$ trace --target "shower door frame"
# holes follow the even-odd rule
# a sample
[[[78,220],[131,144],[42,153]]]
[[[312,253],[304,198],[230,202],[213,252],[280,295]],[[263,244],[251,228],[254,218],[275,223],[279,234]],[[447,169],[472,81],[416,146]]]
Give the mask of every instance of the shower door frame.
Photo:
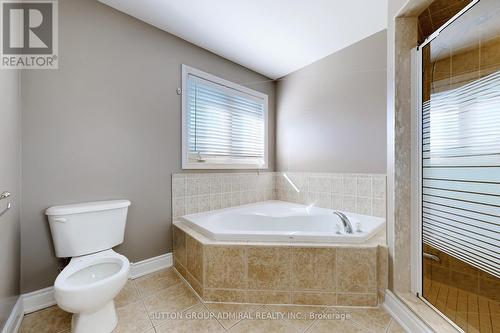
[[[422,258],[423,254],[422,243],[422,142],[422,107],[423,103],[422,99],[423,93],[423,54],[422,49],[439,35],[442,31],[475,5],[481,0],[472,0],[471,2],[442,26],[411,51],[411,149],[411,195],[410,199],[411,229],[411,293],[416,296],[424,302],[459,331],[464,332],[457,324],[447,317],[427,300],[423,297],[423,263]]]

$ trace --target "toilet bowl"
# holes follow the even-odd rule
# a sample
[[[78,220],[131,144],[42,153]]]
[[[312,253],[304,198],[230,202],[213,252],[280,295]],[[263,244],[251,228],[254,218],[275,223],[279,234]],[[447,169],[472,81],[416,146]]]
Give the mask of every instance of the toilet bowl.
[[[110,332],[117,326],[117,318],[113,301],[125,284],[128,278],[130,267],[128,259],[112,250],[107,250],[94,254],[72,258],[68,266],[64,268],[57,278],[54,284],[55,298],[59,307],[68,312],[74,313],[72,320],[72,331],[76,333],[83,333],[87,332],[104,333]]]
[[[112,200],[51,207],[46,210],[57,257],[71,258],[69,263],[56,278],[54,285],[54,292],[56,301],[59,307],[68,312],[73,313],[72,322],[72,333],[110,333],[116,328],[118,320],[113,300],[124,286],[129,276],[130,264],[126,257],[113,251],[113,247],[123,242],[128,207],[131,201],[126,200]]]

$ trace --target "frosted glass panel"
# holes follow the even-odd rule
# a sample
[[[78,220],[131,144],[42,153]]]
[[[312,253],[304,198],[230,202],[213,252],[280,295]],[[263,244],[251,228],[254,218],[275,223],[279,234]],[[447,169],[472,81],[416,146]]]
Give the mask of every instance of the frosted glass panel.
[[[500,308],[500,0],[481,0],[449,25],[436,37],[422,48],[422,128],[421,135],[422,201],[423,297],[466,332],[500,332],[500,324],[496,320],[496,312],[490,310]]]

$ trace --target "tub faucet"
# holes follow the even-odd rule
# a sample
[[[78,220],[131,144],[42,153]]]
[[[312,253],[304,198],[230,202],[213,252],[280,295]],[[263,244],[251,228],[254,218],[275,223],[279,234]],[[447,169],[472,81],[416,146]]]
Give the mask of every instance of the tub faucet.
[[[348,234],[352,234],[353,232],[352,225],[349,219],[346,215],[339,211],[333,211],[333,214],[337,215],[340,219],[344,228],[344,232]]]

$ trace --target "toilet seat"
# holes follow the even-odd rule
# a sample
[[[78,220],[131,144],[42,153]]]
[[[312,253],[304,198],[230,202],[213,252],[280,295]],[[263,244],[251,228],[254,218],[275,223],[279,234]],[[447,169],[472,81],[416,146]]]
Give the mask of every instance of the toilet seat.
[[[72,258],[70,262],[57,277],[55,282],[54,287],[65,291],[74,291],[86,289],[91,289],[110,282],[112,280],[128,274],[130,266],[128,259],[122,255],[110,250],[104,251],[89,255]]]
[[[54,292],[57,303],[62,309],[80,316],[83,314],[92,314],[99,310],[105,304],[113,301],[114,297],[118,294],[125,284],[129,276],[130,264],[126,257],[111,250],[107,250],[93,254],[72,258],[70,262],[57,277],[54,286]]]

